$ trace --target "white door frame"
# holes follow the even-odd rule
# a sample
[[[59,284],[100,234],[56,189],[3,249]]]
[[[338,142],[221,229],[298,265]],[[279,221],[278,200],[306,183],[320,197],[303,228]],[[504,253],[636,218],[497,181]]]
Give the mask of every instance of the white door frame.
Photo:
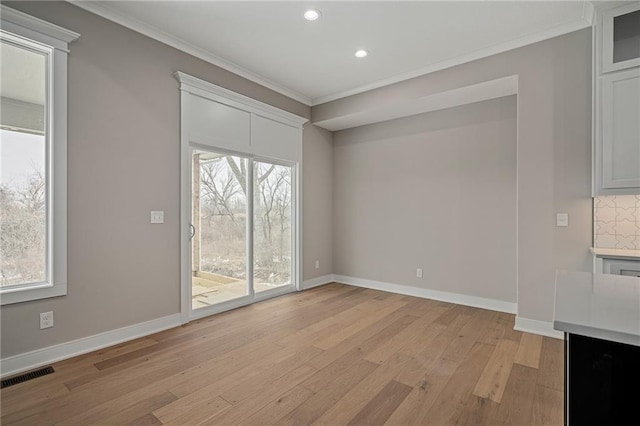
[[[301,289],[302,283],[302,158],[302,127],[308,120],[277,108],[227,90],[178,71],[175,75],[180,83],[181,98],[180,139],[180,266],[181,323],[187,323],[191,320],[221,312]],[[200,145],[190,139],[188,108],[188,98],[192,95],[251,113],[252,120],[257,116],[269,119],[297,129],[298,146],[295,159],[282,160],[248,152],[235,151],[223,148],[218,148],[211,144],[201,145],[202,149],[236,155],[250,159],[251,166],[253,161],[263,161],[292,167],[292,247],[291,284],[256,294],[251,290],[247,296],[221,303],[210,308],[201,308],[194,312],[191,308],[191,268],[191,252],[190,229],[192,203],[191,198],[191,149]],[[247,222],[251,227],[247,238],[249,260],[253,261],[253,218],[251,214]],[[246,195],[249,212],[253,213],[253,196],[252,192]],[[253,265],[248,265],[249,277],[253,279]],[[254,167],[249,167],[251,174]]]

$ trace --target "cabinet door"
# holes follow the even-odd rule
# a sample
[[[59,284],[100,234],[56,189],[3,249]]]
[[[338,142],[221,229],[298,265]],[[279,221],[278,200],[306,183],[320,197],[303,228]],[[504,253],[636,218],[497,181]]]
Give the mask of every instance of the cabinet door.
[[[602,17],[602,29],[601,33],[602,55],[602,71],[605,73],[628,68],[640,66],[640,3],[634,3],[603,12]]]
[[[601,138],[601,144],[602,189],[614,189],[637,188],[640,192],[640,68],[602,76],[601,82],[602,97],[601,110],[602,117]]]

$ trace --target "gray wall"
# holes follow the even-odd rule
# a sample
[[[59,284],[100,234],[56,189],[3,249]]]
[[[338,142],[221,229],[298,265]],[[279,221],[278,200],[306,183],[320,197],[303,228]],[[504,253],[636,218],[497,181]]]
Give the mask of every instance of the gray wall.
[[[437,72],[317,106],[312,108],[312,122],[365,110],[372,105],[390,103],[400,99],[409,99],[511,75],[519,75],[518,101],[517,158],[518,190],[518,315],[524,318],[545,321],[552,321],[554,294],[554,277],[556,269],[591,270],[591,219],[591,29],[586,29]],[[555,215],[558,211],[570,214],[570,226],[566,228],[555,228]],[[334,250],[341,251],[340,242],[335,241]],[[342,183],[336,178],[334,187]],[[364,219],[367,211],[359,211]]]
[[[2,341],[1,356],[5,357],[157,318],[179,312],[179,104],[178,84],[172,73],[179,70],[299,115],[310,116],[309,107],[205,62],[63,2],[6,2],[7,5],[80,33],[80,39],[72,44],[69,60],[68,199],[68,296],[5,306],[0,311]],[[330,157],[327,153],[326,133],[304,130],[305,157],[311,152],[315,164],[305,169],[303,180],[305,185],[316,190],[330,191],[330,182],[326,182],[325,168],[330,169]],[[303,231],[311,259],[331,259],[330,245],[326,240],[326,230],[313,223],[330,223],[331,206],[320,199],[309,202],[309,227]],[[38,313],[54,310],[55,328],[39,330]],[[165,225],[149,225],[149,210],[165,210]],[[307,279],[320,275],[325,271],[312,269],[304,272]],[[323,266],[331,268],[330,261],[325,261]]]
[[[338,132],[334,133],[334,273],[349,276],[500,300],[516,303],[516,97],[512,96]],[[423,278],[416,278],[417,267],[423,268]]]
[[[332,235],[331,231],[333,227],[332,209],[333,151],[333,141],[331,132],[307,123],[304,128],[303,165],[303,190],[304,194],[303,213],[304,228],[303,233],[303,261],[304,279],[307,280],[333,273],[332,253],[333,247]],[[321,268],[315,269],[315,263],[318,259]]]

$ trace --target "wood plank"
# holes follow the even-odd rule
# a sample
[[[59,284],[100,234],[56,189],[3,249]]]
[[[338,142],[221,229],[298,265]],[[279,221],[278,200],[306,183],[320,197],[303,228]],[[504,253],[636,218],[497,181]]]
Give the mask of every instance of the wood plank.
[[[207,419],[207,423],[212,424],[237,424],[243,422],[249,417],[268,405],[275,403],[280,414],[275,420],[287,414],[300,404],[291,405],[293,404],[291,400],[295,400],[301,403],[306,399],[300,393],[296,393],[294,398],[292,395],[285,396],[289,390],[298,387],[300,383],[317,371],[308,365],[303,365],[291,371],[272,382],[266,383],[265,385],[255,388],[253,394],[235,404],[231,409]],[[310,396],[314,393],[304,388],[306,392],[301,392],[306,395]],[[280,404],[284,401],[277,402],[281,398],[288,400],[286,404]],[[284,411],[286,407],[290,407],[290,410]],[[267,417],[266,412],[262,415]]]
[[[404,306],[378,321],[345,340],[339,345],[331,348],[320,355],[310,360],[309,364],[319,369],[323,368],[350,352],[359,349],[363,357],[368,355],[369,353],[387,342],[419,317],[412,315],[406,315]]]
[[[420,419],[424,424],[433,425],[455,424],[464,411],[468,406],[473,389],[489,360],[491,355],[496,348],[490,345],[476,343],[464,361],[455,372],[442,391],[438,394],[434,403],[424,416]]]
[[[23,410],[35,405],[44,403],[49,400],[55,399],[61,396],[67,395],[70,392],[64,383],[54,382],[49,384],[45,385],[40,388],[19,388],[22,384],[14,385],[1,391],[2,397],[2,414],[3,416]],[[25,384],[31,382],[38,382],[37,378],[28,382],[22,383]],[[9,390],[14,392],[5,396],[5,392]]]
[[[112,358],[143,348],[154,345],[159,342],[153,337],[147,336],[126,342],[85,354],[69,359],[60,361],[55,364],[56,372],[61,372],[66,370],[70,367],[75,367],[82,364],[89,365]]]
[[[463,306],[457,305],[449,305],[450,309],[445,310],[439,317],[435,319],[436,323],[441,325],[448,326],[456,319],[462,314],[466,312]]]
[[[530,367],[536,369],[539,367],[541,352],[542,348],[543,336],[531,334],[532,333],[523,333],[518,350],[516,354],[514,362],[518,364]]]
[[[323,351],[315,347],[307,347],[295,352],[269,367],[257,372],[257,374],[249,376],[237,381],[233,387],[225,391],[220,394],[225,400],[235,405],[239,402],[249,397],[255,393],[255,383],[271,383],[290,371],[295,369],[322,352]]]
[[[398,299],[394,300],[387,300],[384,304],[372,307],[371,311],[366,312],[366,315],[349,322],[341,324],[341,327],[334,332],[315,342],[314,345],[319,348],[325,350],[335,346],[365,328],[383,318],[407,304],[407,303]]]
[[[287,345],[297,341],[315,342],[334,332],[344,324],[349,324],[356,320],[364,314],[374,311],[379,308],[381,302],[369,299],[348,308],[307,326],[292,334],[278,341],[279,344]],[[364,292],[358,294],[363,297]]]
[[[163,424],[151,413],[148,413],[144,415],[129,422],[122,424],[125,426],[154,426]]]
[[[125,370],[104,379],[79,388],[61,397],[55,398],[43,403],[29,406],[27,409],[1,417],[4,423],[13,423],[40,413],[45,413],[49,422],[58,422],[86,411],[89,406],[97,406],[143,387],[156,381],[185,369],[185,362],[179,358],[175,357],[170,359],[150,360],[133,370]]]
[[[225,393],[241,381],[258,375],[265,370],[270,369],[297,351],[297,347],[284,348],[277,351],[269,351],[267,346],[259,359],[252,363],[244,365],[239,365],[234,368],[225,368],[224,371],[217,371],[214,380],[210,376],[182,382],[178,384],[169,386],[170,390],[178,397],[188,397],[197,393],[206,392],[218,395]],[[320,349],[308,347],[303,350],[309,353],[316,353]],[[306,354],[302,356],[306,359]],[[228,359],[231,363],[232,358]],[[295,364],[290,367],[294,368]]]
[[[537,383],[548,388],[563,392],[564,390],[564,341],[552,338],[544,337],[542,344],[539,372]]]
[[[285,416],[277,421],[277,425],[294,425],[309,424],[313,422],[332,406],[344,395],[378,367],[376,364],[363,360],[359,360],[348,369],[341,374],[296,408]],[[307,386],[303,382],[303,386],[310,390]]]
[[[313,392],[301,386],[296,386],[283,394],[262,408],[245,420],[237,424],[250,426],[259,425],[274,425],[282,417],[286,415],[312,396]]]
[[[494,418],[500,404],[494,402],[489,399],[479,397],[472,394],[467,401],[455,425],[466,425],[470,426],[481,425],[496,425]]]
[[[531,417],[529,424],[533,426],[543,426],[562,425],[564,420],[563,417],[563,400],[564,396],[563,392],[549,388],[545,386],[536,386],[534,396]]]
[[[523,333],[514,329],[515,323],[515,315],[511,314],[503,313],[498,313],[497,320],[498,323],[502,328],[504,332],[503,339],[507,339],[519,342],[521,338]]]
[[[480,377],[472,393],[480,398],[488,398],[495,402],[500,403],[508,379],[511,371],[515,355],[518,349],[518,344],[514,341],[505,339],[501,341],[496,345],[495,350]]]
[[[413,360],[409,357],[405,355],[396,354],[381,365],[353,388],[342,398],[334,405],[326,411],[316,420],[314,424],[332,426],[332,425],[345,424],[357,415],[383,388],[386,385],[390,382]]]
[[[417,361],[412,364],[414,368],[403,371],[394,379],[410,386],[417,386],[425,371],[429,371],[432,367],[442,356],[445,351],[454,340],[462,328],[469,322],[472,317],[469,313],[461,310],[456,310],[456,315],[450,318],[446,327],[436,321],[423,333],[423,338],[412,342],[401,349],[400,353],[410,356]]]
[[[501,402],[495,417],[492,421],[492,424],[499,425],[510,425],[527,424],[531,416],[533,402],[538,372],[535,369],[518,364],[514,364]]]
[[[419,342],[420,344],[424,344],[424,336],[426,332],[432,325],[436,318],[440,317],[448,308],[434,306],[433,308],[429,309],[420,317],[417,320],[395,335],[385,343],[369,354],[364,358],[375,363],[381,364],[402,349],[406,345]],[[445,329],[443,325],[441,329]]]
[[[386,424],[391,426],[396,425],[422,425],[429,411],[442,391],[443,391],[455,372],[460,367],[457,363],[450,361],[441,359],[434,364],[430,370],[419,379],[418,383],[409,394],[387,420]]]
[[[391,381],[372,399],[369,402],[348,424],[351,426],[364,424],[371,425],[383,425],[384,423],[406,397],[411,392],[412,388],[399,382]]]
[[[495,325],[495,323],[490,323],[484,333],[482,337],[477,342],[481,343],[495,346],[504,336],[504,332],[503,328]]]
[[[483,334],[486,331],[487,325],[482,319],[482,310],[477,310],[467,323],[464,325],[451,341],[451,342],[443,353],[442,358],[459,363],[463,361],[473,346]]]
[[[215,415],[232,407],[229,403],[218,396],[214,396],[202,393],[198,400],[190,399],[188,403],[182,403],[180,406],[180,399],[174,405],[170,403],[171,409],[165,409],[170,406],[166,406],[162,409],[154,411],[153,414],[161,421],[163,425],[175,425],[198,424]]]
[[[337,359],[333,362],[320,370],[315,374],[303,383],[303,386],[315,392],[319,391],[325,386],[333,382],[336,376],[347,374],[354,364],[361,359],[370,351],[379,346],[380,344],[416,319],[412,316],[406,316],[398,320],[391,324],[382,331]]]
[[[129,396],[110,401],[92,408],[77,415],[66,419],[58,424],[63,425],[96,424],[113,425],[126,423],[128,419],[137,418],[146,415],[154,410],[167,405],[178,399],[169,392],[161,392],[138,400],[134,399]]]

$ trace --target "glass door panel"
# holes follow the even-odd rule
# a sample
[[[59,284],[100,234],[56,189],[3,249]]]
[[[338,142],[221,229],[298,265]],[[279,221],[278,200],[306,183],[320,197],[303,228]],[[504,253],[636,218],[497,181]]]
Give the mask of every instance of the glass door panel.
[[[249,285],[247,281],[248,260],[247,223],[248,212],[247,193],[247,180],[248,159],[201,150],[192,150],[192,237],[191,241],[192,261],[192,309],[196,310],[249,295]]]
[[[292,167],[272,164],[266,162],[254,161],[254,170],[253,174],[254,184],[253,204],[254,240],[254,256],[253,267],[254,289],[256,293],[292,284]]]

